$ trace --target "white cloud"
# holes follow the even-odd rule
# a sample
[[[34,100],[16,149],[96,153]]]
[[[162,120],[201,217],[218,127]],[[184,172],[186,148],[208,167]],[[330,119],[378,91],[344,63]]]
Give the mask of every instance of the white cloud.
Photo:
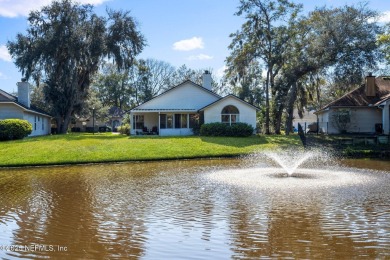
[[[26,16],[33,10],[37,10],[44,6],[48,5],[54,0],[0,0],[0,16],[14,18],[12,17],[22,16]],[[76,2],[78,2],[82,4],[87,4],[98,5],[108,0],[80,0]]]
[[[386,12],[382,12],[380,15],[378,22],[385,23],[386,23],[390,22],[390,11],[384,11]]]
[[[223,66],[217,70],[216,75],[218,78],[222,78],[225,74],[225,72],[227,68],[227,66],[225,65]]]
[[[188,51],[196,49],[203,49],[204,47],[203,39],[200,37],[194,37],[192,38],[183,40],[176,42],[173,44],[173,48],[174,50],[183,51]]]
[[[200,54],[198,55],[193,55],[188,57],[188,60],[209,60],[213,59],[213,56],[211,56],[204,54]]]
[[[8,51],[7,47],[4,45],[0,45],[0,60],[5,60],[3,61],[11,62],[12,60],[12,58],[9,52]]]
[[[1,71],[0,74],[0,79],[5,80],[3,79],[7,79],[7,78]]]

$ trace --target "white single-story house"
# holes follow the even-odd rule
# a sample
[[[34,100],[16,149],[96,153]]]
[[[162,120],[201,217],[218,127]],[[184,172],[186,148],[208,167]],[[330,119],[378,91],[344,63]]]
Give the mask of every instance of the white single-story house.
[[[6,92],[0,89],[0,120],[7,119],[23,119],[29,121],[32,125],[32,132],[29,136],[47,135],[51,133],[51,116],[45,112],[35,107],[30,104],[30,86],[28,82],[17,82],[18,90],[18,95],[17,97]]]
[[[349,133],[382,134],[390,135],[390,77],[381,76],[377,77],[370,75],[367,76],[364,84],[334,101],[328,104],[314,113],[318,116],[319,131],[325,133],[332,134],[336,134],[344,132]]]
[[[230,125],[239,122],[247,123],[256,129],[256,111],[260,109],[248,103],[233,95],[229,95],[222,97],[211,91],[211,75],[207,70],[203,75],[203,82],[202,86],[188,80],[174,87],[146,102],[134,108],[130,111],[131,129],[131,134],[134,135],[144,132],[167,136],[192,135],[192,128],[199,122],[203,123],[222,122]]]

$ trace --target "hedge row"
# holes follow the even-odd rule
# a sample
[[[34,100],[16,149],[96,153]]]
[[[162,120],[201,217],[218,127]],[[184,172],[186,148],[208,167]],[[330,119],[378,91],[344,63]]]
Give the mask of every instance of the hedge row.
[[[229,125],[222,123],[209,123],[207,124],[203,124],[200,129],[200,135],[203,136],[221,136],[242,137],[247,137],[252,135],[254,131],[253,127],[251,125],[244,123],[238,123],[230,125]]]
[[[5,140],[11,140],[22,139],[32,133],[32,124],[27,121],[28,120],[14,119],[6,119],[4,120],[0,120],[0,140],[4,141]]]

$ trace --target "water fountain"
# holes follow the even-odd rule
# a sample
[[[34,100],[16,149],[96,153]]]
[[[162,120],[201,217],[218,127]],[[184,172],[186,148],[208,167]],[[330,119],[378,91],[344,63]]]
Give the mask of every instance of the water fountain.
[[[308,150],[286,149],[282,151],[271,151],[255,153],[243,159],[243,166],[239,169],[226,169],[214,171],[208,175],[208,178],[219,182],[248,187],[253,187],[257,189],[276,190],[278,191],[295,189],[297,191],[301,191],[305,189],[312,189],[347,186],[365,184],[375,179],[371,176],[366,174],[366,172],[339,166],[337,162],[339,160],[330,153],[319,150]]]

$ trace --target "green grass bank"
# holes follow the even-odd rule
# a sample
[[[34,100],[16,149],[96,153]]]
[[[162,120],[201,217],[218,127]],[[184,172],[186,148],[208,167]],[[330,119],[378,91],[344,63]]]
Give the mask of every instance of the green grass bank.
[[[341,156],[345,158],[375,158],[390,159],[390,143],[385,143],[382,144],[378,143],[364,143],[364,137],[373,139],[373,136],[366,135],[360,136],[360,138],[356,139],[357,135],[353,135],[306,135],[308,145],[312,147],[321,147],[337,155]],[[360,143],[353,143],[354,137],[358,142],[360,139]]]
[[[134,136],[130,137],[122,135],[108,133],[102,134],[91,134],[85,133],[77,134],[73,134],[47,136],[27,138],[23,140],[0,142],[0,167],[28,166],[52,165],[109,162],[138,161],[203,158],[222,157],[246,155],[256,151],[267,150],[282,149],[283,147],[292,146],[302,147],[298,135],[286,136],[254,136],[245,138],[225,137],[200,137],[196,136],[184,137]]]

